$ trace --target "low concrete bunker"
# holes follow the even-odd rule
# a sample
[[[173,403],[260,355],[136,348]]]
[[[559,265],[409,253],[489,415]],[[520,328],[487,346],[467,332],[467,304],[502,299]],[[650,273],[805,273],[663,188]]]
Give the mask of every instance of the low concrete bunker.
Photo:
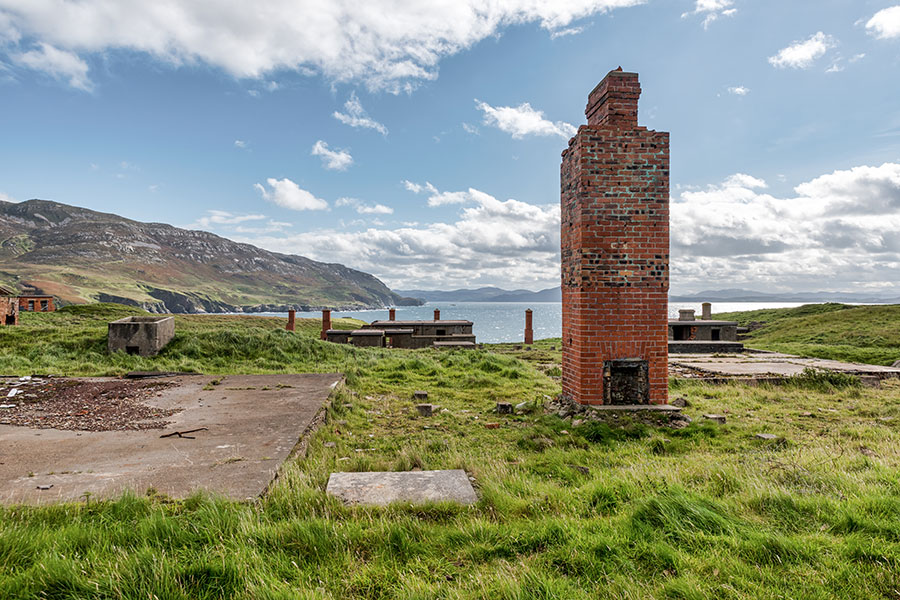
[[[142,356],[153,356],[163,349],[174,337],[175,329],[174,317],[144,316],[131,316],[108,323],[108,352],[124,351],[130,354],[136,354]]]

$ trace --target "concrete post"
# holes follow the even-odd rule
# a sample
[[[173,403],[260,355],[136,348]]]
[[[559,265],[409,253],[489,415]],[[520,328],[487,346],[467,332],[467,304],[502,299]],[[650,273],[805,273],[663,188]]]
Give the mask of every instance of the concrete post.
[[[526,309],[525,314],[525,320],[524,343],[527,344],[533,344],[533,338],[532,315],[532,309]]]
[[[327,330],[331,329],[331,310],[327,309],[322,309],[322,324],[321,339],[326,341],[327,337]]]
[[[679,309],[679,321],[695,321],[695,309]]]
[[[438,309],[434,309],[434,320],[436,321],[440,320],[440,310]]]
[[[286,331],[295,331],[295,310],[288,310],[288,321],[286,327]]]
[[[712,320],[711,309],[711,303],[705,301],[702,305],[702,320]]]
[[[396,319],[396,311],[394,308],[390,308],[389,311],[389,321],[395,321]]]

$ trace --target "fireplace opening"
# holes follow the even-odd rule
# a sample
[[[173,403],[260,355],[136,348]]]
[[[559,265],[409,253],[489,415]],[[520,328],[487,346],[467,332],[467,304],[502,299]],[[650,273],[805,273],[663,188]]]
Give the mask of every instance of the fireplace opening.
[[[604,404],[613,405],[624,405],[649,404],[649,374],[648,361],[636,358],[605,360],[603,373],[604,385]]]

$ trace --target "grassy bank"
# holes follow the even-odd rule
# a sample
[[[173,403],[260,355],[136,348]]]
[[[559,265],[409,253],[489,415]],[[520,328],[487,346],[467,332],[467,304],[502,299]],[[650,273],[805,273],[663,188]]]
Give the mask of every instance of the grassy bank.
[[[210,372],[344,371],[348,385],[338,394],[326,425],[314,435],[307,457],[288,462],[268,497],[250,505],[199,496],[178,503],[154,496],[128,496],[114,502],[0,509],[0,598],[509,598],[900,598],[900,385],[890,382],[880,389],[806,384],[777,388],[683,384],[671,392],[687,398],[696,423],[683,430],[658,429],[624,421],[619,427],[579,426],[539,412],[500,417],[491,413],[496,401],[539,403],[557,393],[558,343],[539,342],[529,361],[488,351],[392,351],[331,345],[317,341],[318,321],[299,321],[297,335],[283,332],[283,320],[254,317],[178,316],[176,340],[159,357],[148,359],[104,353],[105,323],[118,312],[104,308],[52,315],[26,315],[20,330],[0,330],[0,373],[114,374],[136,369],[187,370]],[[463,468],[472,476],[481,500],[472,508],[447,505],[350,508],[323,494],[331,471],[403,470]],[[429,390],[431,400],[444,409],[428,420],[411,411],[413,390]],[[727,414],[725,426],[703,424],[702,413]],[[778,435],[772,442],[753,438],[760,431]],[[499,422],[500,429],[486,429],[484,422]]]
[[[716,318],[735,320],[744,326],[754,323],[762,323],[763,327],[751,332],[747,345],[757,348],[831,359],[882,365],[889,365],[900,358],[900,305],[872,306],[857,306],[833,303],[826,303],[783,309],[770,309],[733,313],[716,314]]]

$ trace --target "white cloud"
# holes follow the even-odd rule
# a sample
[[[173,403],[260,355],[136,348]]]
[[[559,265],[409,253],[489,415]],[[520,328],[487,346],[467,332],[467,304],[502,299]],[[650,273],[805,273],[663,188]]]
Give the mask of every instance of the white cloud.
[[[315,259],[342,263],[374,274],[393,287],[401,287],[413,281],[421,286],[452,287],[481,283],[514,286],[552,286],[559,282],[559,205],[555,203],[545,206],[537,206],[514,200],[501,201],[486,193],[471,189],[473,205],[462,209],[456,221],[425,224],[408,223],[396,228],[371,227],[358,231],[315,231],[287,236],[263,236],[243,240],[276,251],[301,254]]]
[[[828,50],[836,46],[834,38],[820,31],[804,41],[796,41],[768,59],[770,63],[777,68],[790,68],[805,69],[811,67],[816,60],[826,54]]]
[[[233,145],[237,148],[241,149],[245,149],[247,146],[247,142],[243,140],[235,140]]]
[[[504,106],[495,107],[475,99],[477,108],[484,113],[484,124],[496,127],[505,132],[511,134],[514,139],[520,139],[528,135],[571,137],[577,132],[577,128],[572,125],[562,121],[553,122],[544,118],[543,112],[536,110],[527,102],[515,107]]]
[[[207,215],[200,217],[197,221],[198,227],[207,228],[216,225],[232,225],[249,221],[262,220],[266,219],[265,215],[259,214],[236,215],[226,211],[212,209],[207,211]]]
[[[584,31],[584,27],[580,26],[578,27],[574,27],[558,30],[551,32],[551,39],[556,39],[560,37],[564,37],[568,36],[577,35]]]
[[[364,109],[355,93],[351,93],[350,97],[345,103],[344,107],[347,112],[343,113],[336,111],[332,114],[334,118],[345,124],[355,128],[364,128],[373,129],[384,135],[388,135],[388,129],[382,124],[370,118]]]
[[[88,76],[89,67],[86,62],[72,52],[59,49],[47,43],[39,43],[37,48],[23,53],[13,54],[11,58],[13,62],[26,67],[30,69],[43,72],[59,80],[67,80],[70,86],[81,90],[90,92],[93,88],[93,84]]]
[[[744,174],[732,175],[723,184],[705,189],[684,191],[671,205],[672,281],[683,287],[709,287],[710,282],[718,282],[723,286],[745,286],[757,289],[840,290],[887,287],[900,294],[896,273],[900,267],[900,164],[887,163],[880,166],[864,166],[832,172],[796,186],[793,195],[778,197],[762,192],[766,186],[763,180]]]
[[[681,18],[686,18],[695,15],[704,15],[704,19],[702,24],[705,30],[721,16],[732,16],[737,13],[737,9],[733,8],[734,0],[696,0],[694,10],[683,13]]]
[[[464,122],[462,125],[463,130],[472,135],[479,135],[480,133],[479,129],[477,126]]]
[[[368,215],[375,214],[393,214],[394,209],[383,204],[367,205],[355,198],[343,197],[334,202],[336,207],[353,206],[358,214],[364,214]]]
[[[463,191],[443,192],[439,191],[433,184],[427,182],[423,185],[404,180],[404,184],[406,189],[416,194],[427,192],[428,194],[427,202],[430,207],[435,207],[453,204],[478,204],[485,200],[486,194],[474,188],[469,188]]]
[[[877,38],[882,39],[896,38],[900,37],[900,5],[879,10],[866,24],[866,29]]]
[[[287,178],[282,179],[268,178],[267,183],[272,191],[268,191],[263,185],[258,183],[254,184],[254,188],[260,192],[264,199],[285,208],[298,211],[307,210],[323,210],[328,208],[328,203],[324,200],[318,198],[308,191],[301,188],[294,182]]]
[[[321,157],[325,168],[332,170],[338,170],[343,171],[353,164],[353,159],[350,153],[344,150],[333,150],[329,149],[328,144],[322,140],[318,140],[313,146],[311,153],[312,155]]]
[[[750,89],[744,86],[735,86],[728,88],[729,93],[740,96],[744,96],[750,93]]]
[[[20,202],[11,196],[3,192],[0,192],[0,201],[12,203],[17,203]]]
[[[376,204],[373,206],[359,205],[356,210],[360,214],[393,214],[394,210],[392,208],[382,204]]]

